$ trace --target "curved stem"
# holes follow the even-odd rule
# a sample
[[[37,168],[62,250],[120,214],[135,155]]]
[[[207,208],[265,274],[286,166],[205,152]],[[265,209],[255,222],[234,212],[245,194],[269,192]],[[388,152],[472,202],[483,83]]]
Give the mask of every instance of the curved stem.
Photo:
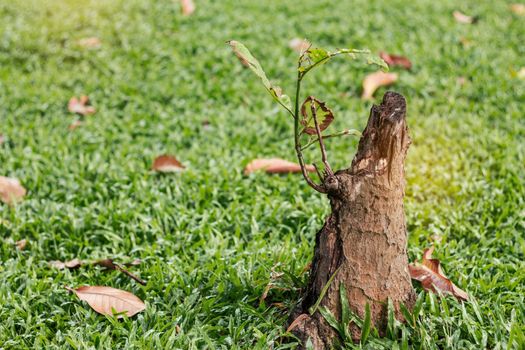
[[[298,74],[296,86],[295,107],[294,132],[295,149],[304,179],[313,189],[321,193],[326,193],[326,190],[321,186],[313,182],[313,181],[309,176],[307,171],[302,153],[300,141],[299,126],[299,104],[301,81],[302,79],[300,71]]]
[[[320,129],[316,114],[316,110],[315,105],[313,102],[311,105],[311,109],[312,115],[314,122],[316,131],[318,138],[320,149],[322,157],[322,161],[325,166],[325,171],[328,176],[332,176],[334,175],[332,170],[328,162],[326,152],[325,146],[324,146],[322,134]]]

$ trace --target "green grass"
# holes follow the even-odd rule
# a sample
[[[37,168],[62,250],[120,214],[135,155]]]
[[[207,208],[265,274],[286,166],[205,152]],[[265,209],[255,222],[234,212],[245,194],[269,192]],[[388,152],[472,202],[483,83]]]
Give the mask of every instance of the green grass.
[[[258,57],[270,78],[290,93],[293,89],[296,54],[287,47],[290,38],[306,37],[319,46],[364,48],[408,55],[415,65],[411,72],[402,71],[394,89],[407,97],[409,123],[413,140],[407,161],[406,211],[408,223],[410,260],[418,259],[434,233],[443,236],[435,251],[449,277],[472,296],[468,303],[422,294],[422,307],[416,325],[396,326],[389,339],[373,339],[368,348],[402,348],[404,342],[414,349],[525,349],[525,121],[525,82],[510,74],[525,65],[524,19],[512,14],[504,1],[353,1],[198,1],[195,15],[182,18],[177,1],[17,0],[0,2],[0,132],[8,139],[0,148],[0,175],[18,177],[29,191],[27,199],[15,207],[0,205],[0,349],[283,349],[291,345],[282,338],[288,312],[298,300],[307,275],[299,273],[312,257],[314,236],[329,210],[328,201],[310,189],[299,176],[242,175],[243,166],[254,157],[280,157],[294,160],[291,119],[270,100],[260,83],[232,55],[225,40],[242,40]],[[325,100],[337,113],[333,129],[364,128],[371,103],[359,100],[360,81],[372,68],[339,58],[308,77],[303,91]],[[146,312],[120,322],[99,315],[65,290],[63,286],[106,285],[132,291],[148,303]],[[47,261],[75,258],[90,259],[113,257],[121,261],[140,257],[144,264],[131,269],[149,282],[144,288],[123,275],[86,267],[76,271],[58,271],[49,267]],[[75,117],[66,111],[69,97],[88,93],[98,111],[73,133],[67,128]],[[334,168],[348,167],[356,147],[355,138],[328,140],[329,156]],[[148,170],[154,157],[162,153],[175,154],[188,168],[182,173],[163,177]],[[258,303],[273,270],[286,273],[279,283],[288,290],[271,290],[265,304]],[[451,14],[455,8],[480,17],[479,24],[456,24]],[[99,50],[81,49],[75,41],[94,35],[104,42]],[[25,251],[14,250],[12,242],[26,237],[29,243]],[[467,78],[464,85],[457,84],[458,76]],[[467,47],[460,43],[463,37],[471,42]],[[283,302],[285,310],[271,305]]]

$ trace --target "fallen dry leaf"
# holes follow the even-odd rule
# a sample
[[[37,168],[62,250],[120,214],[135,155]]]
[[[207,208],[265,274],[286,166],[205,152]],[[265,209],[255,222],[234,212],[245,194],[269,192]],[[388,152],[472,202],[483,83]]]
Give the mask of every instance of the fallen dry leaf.
[[[468,24],[472,24],[473,23],[476,21],[476,17],[466,15],[457,10],[453,12],[453,15],[455,19],[458,23]]]
[[[56,260],[49,263],[52,267],[62,270],[66,268],[70,269],[74,269],[79,268],[82,264],[82,262],[78,259],[76,258],[71,260],[63,262],[62,261],[58,261]]]
[[[290,39],[289,46],[290,48],[299,53],[302,54],[308,50],[311,46],[311,44],[308,40],[304,39],[295,38],[291,40]]]
[[[517,3],[509,5],[512,12],[520,16],[525,16],[525,4]]]
[[[412,68],[412,64],[410,60],[407,57],[398,55],[389,54],[385,52],[380,52],[379,56],[391,67],[395,66],[399,66],[409,70]]]
[[[372,99],[374,93],[379,87],[383,86],[387,86],[392,84],[397,81],[398,77],[397,73],[387,73],[380,71],[367,75],[363,81],[363,92],[361,98],[365,100]]]
[[[66,289],[76,294],[81,300],[85,301],[98,313],[111,316],[118,313],[117,318],[123,318],[123,313],[129,317],[130,317],[144,310],[146,306],[143,301],[136,296],[129,292],[105,286],[85,286],[75,289],[66,287]]]
[[[90,105],[89,104],[89,97],[84,95],[83,95],[79,97],[81,98],[73,97],[71,98],[68,103],[68,109],[70,112],[79,114],[85,116],[94,114],[96,111],[94,107]]]
[[[21,251],[22,250],[24,250],[27,245],[27,240],[25,239],[21,239],[23,240],[16,241],[15,244],[16,248]]]
[[[13,204],[21,200],[25,195],[27,191],[20,183],[18,179],[0,176],[0,198],[4,203],[9,204]]]
[[[307,314],[300,314],[289,326],[286,331],[286,332],[290,332],[297,327],[300,323],[309,318],[309,315]]]
[[[184,170],[185,166],[180,163],[174,156],[166,155],[162,155],[155,158],[152,166],[152,170],[159,172],[178,172]]]
[[[246,166],[244,170],[244,174],[247,175],[260,170],[264,170],[270,174],[295,173],[300,173],[301,169],[300,165],[292,162],[277,158],[272,158],[268,159],[257,159],[253,160]],[[306,170],[309,172],[315,172],[315,167],[312,165],[306,165]]]
[[[78,45],[87,48],[97,48],[101,47],[102,43],[100,39],[96,37],[86,37],[88,38],[83,38],[77,41]]]
[[[439,293],[451,294],[460,300],[468,300],[468,296],[467,293],[456,286],[445,276],[441,268],[440,261],[437,259],[432,259],[431,257],[434,247],[425,250],[421,264],[417,262],[408,265],[411,278],[421,282],[422,287],[426,290],[436,293],[441,292]]]
[[[188,16],[192,14],[195,10],[195,5],[193,1],[194,0],[182,0],[180,1],[181,5],[181,9],[182,13],[184,16]]]

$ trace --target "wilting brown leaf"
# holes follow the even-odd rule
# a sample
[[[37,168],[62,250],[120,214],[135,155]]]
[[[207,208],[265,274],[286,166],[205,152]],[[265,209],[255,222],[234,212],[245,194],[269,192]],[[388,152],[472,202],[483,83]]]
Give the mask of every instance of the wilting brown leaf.
[[[192,14],[195,10],[195,5],[193,1],[194,0],[180,0],[181,5],[181,9],[182,13],[184,16],[188,16]]]
[[[18,179],[0,176],[0,198],[4,203],[9,204],[13,204],[21,200],[25,195],[27,191],[20,183]]]
[[[437,259],[432,259],[431,257],[434,247],[432,247],[424,251],[422,262],[420,263],[416,262],[408,266],[411,278],[421,282],[422,287],[426,290],[436,293],[441,292],[439,293],[451,294],[460,300],[468,300],[468,294],[456,286],[445,276],[441,268],[440,261]]]
[[[70,112],[79,114],[85,116],[94,114],[96,111],[94,107],[90,105],[89,104],[89,97],[85,95],[83,95],[79,97],[81,98],[73,97],[71,98],[68,103],[68,109]]]
[[[411,69],[412,65],[411,61],[408,58],[404,56],[389,54],[385,52],[380,52],[379,56],[391,67],[395,66],[399,66],[409,70]]]
[[[57,260],[49,262],[51,266],[60,270],[62,270],[66,268],[70,269],[74,269],[79,268],[82,264],[82,262],[78,259],[76,258],[71,260],[63,262],[61,261],[57,261]]]
[[[131,293],[126,291],[121,290],[110,287],[100,286],[84,286],[76,289],[66,287],[66,289],[76,294],[81,300],[85,301],[98,313],[111,316],[118,313],[117,318],[122,318],[124,314],[130,317],[144,310],[146,306],[143,301]]]
[[[509,5],[512,12],[520,16],[525,16],[525,4],[517,3]]]
[[[86,37],[88,38],[84,38],[77,41],[78,45],[87,48],[97,48],[101,47],[102,44],[100,39],[96,37]]]
[[[453,12],[453,15],[455,19],[458,23],[469,24],[475,23],[476,19],[476,17],[466,15],[457,10]]]
[[[315,135],[316,133],[315,121],[313,117],[312,106],[313,105],[316,112],[316,118],[319,128],[321,132],[325,130],[332,122],[334,120],[334,116],[332,110],[326,106],[325,102],[319,100],[312,96],[308,96],[301,106],[301,115],[304,117],[301,120],[301,124],[305,127],[301,132],[311,135]]]
[[[299,53],[302,54],[310,48],[311,44],[308,40],[304,39],[295,38],[291,40],[290,39],[289,46],[290,48]]]
[[[290,332],[298,326],[302,322],[310,317],[308,314],[300,314],[289,326],[286,331],[286,332]]]
[[[25,239],[21,239],[23,240],[16,241],[15,244],[16,248],[21,251],[25,249],[27,245],[27,240]]]
[[[162,155],[155,158],[152,166],[152,170],[159,172],[178,172],[184,170],[185,166],[180,163],[174,156],[166,155]]]
[[[144,285],[148,284],[137,276],[125,269],[119,264],[114,262],[113,259],[103,259],[95,262],[92,264],[103,267],[109,270],[115,270],[119,271],[123,273],[134,280],[143,285]],[[135,260],[135,261],[129,264],[129,266],[132,266],[140,263],[140,259],[139,261]]]
[[[380,71],[367,75],[363,81],[363,92],[361,98],[365,100],[372,99],[374,93],[379,87],[383,86],[387,86],[392,84],[397,81],[398,77],[397,73],[387,73]]]
[[[72,131],[73,130],[74,130],[79,127],[83,124],[81,120],[76,120],[72,122],[68,127],[68,129]]]
[[[245,175],[261,170],[264,170],[268,173],[272,174],[291,173],[300,173],[301,169],[300,165],[292,162],[277,158],[272,158],[268,159],[256,159],[252,161],[245,167],[244,172]],[[311,172],[315,172],[315,167],[312,165],[306,165],[307,171]]]

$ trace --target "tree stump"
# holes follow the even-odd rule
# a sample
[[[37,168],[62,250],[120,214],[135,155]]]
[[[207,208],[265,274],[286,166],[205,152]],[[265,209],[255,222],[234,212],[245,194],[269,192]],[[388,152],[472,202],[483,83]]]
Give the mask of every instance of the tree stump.
[[[372,322],[382,335],[386,325],[388,299],[392,300],[398,319],[403,320],[398,308],[401,302],[411,309],[416,298],[408,271],[407,234],[403,203],[405,181],[404,176],[404,162],[410,142],[406,120],[406,101],[402,95],[387,91],[380,106],[372,106],[368,123],[359,142],[358,150],[350,168],[336,172],[330,182],[324,184],[330,200],[332,210],[323,227],[317,234],[314,255],[308,287],[302,304],[294,313],[294,318],[301,314],[308,314],[308,310],[318,299],[323,288],[334,274],[334,278],[319,306],[327,307],[340,321],[340,283],[344,284],[352,311],[360,317],[364,318],[366,302],[370,305]],[[317,310],[313,315],[303,316],[292,331],[305,344],[309,338],[316,349],[329,349],[337,335]],[[354,341],[360,340],[360,330],[356,325],[350,324],[350,333]]]

